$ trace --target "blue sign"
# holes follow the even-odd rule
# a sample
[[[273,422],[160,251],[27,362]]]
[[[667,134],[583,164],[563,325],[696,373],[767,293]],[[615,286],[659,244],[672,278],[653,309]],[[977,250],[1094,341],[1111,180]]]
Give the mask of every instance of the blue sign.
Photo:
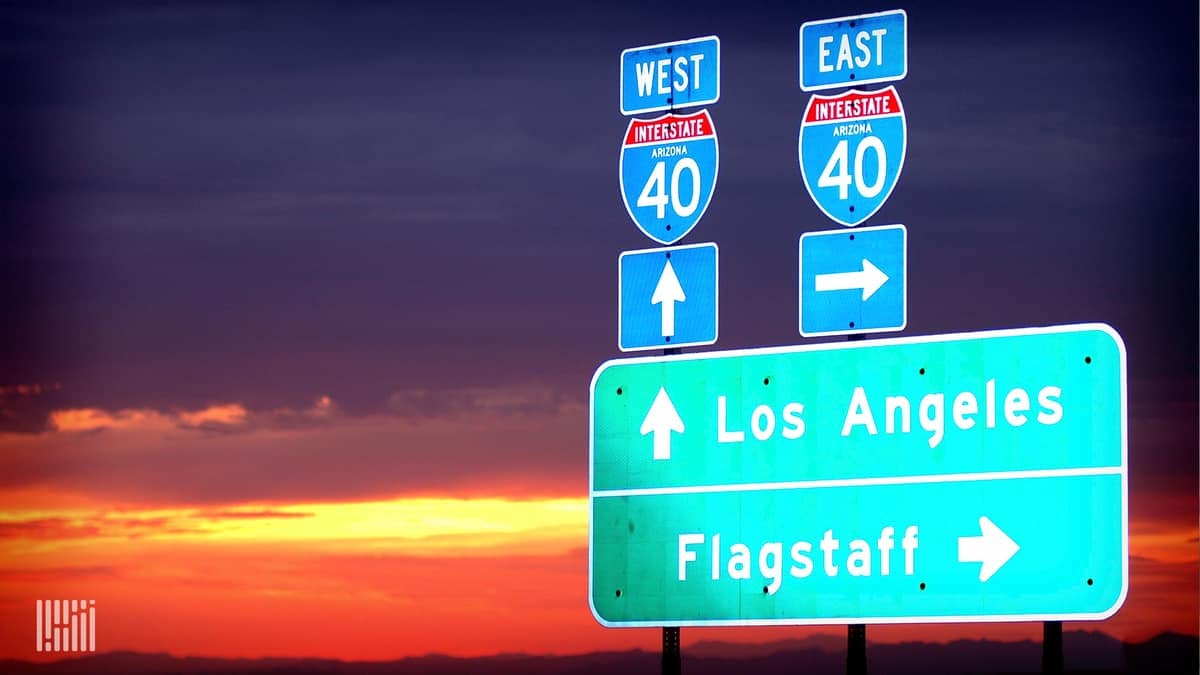
[[[620,106],[622,114],[627,115],[705,105],[718,102],[720,94],[720,44],[717,36],[709,36],[629,49],[622,51],[620,65]]]
[[[852,227],[863,222],[878,211],[890,195],[902,170],[906,148],[906,120],[897,91],[890,86],[883,90],[871,91],[852,90],[835,96],[812,95],[809,100],[800,129],[798,148],[800,167],[805,186],[816,204],[828,217],[841,224]]]
[[[799,249],[799,330],[804,337],[899,331],[906,326],[906,254],[907,232],[903,224],[847,230],[804,233],[800,238]]]
[[[718,294],[718,247],[712,243],[676,247],[650,249],[624,252],[619,256],[619,308],[618,347],[624,352],[653,349],[714,344],[717,338]]]
[[[802,90],[810,91],[899,80],[907,75],[907,15],[903,9],[878,13],[807,22],[800,28],[800,85]]]
[[[636,225],[649,237],[659,243],[669,245],[681,239],[695,226],[708,206],[715,188],[718,168],[718,145],[713,122],[706,109],[689,115],[667,114],[651,120],[632,119],[627,129],[619,161],[619,173],[621,192],[627,210]]]

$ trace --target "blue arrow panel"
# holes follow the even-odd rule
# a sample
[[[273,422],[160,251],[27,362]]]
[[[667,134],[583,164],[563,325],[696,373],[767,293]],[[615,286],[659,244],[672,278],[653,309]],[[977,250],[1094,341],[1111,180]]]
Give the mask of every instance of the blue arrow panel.
[[[718,292],[717,245],[712,243],[658,248],[623,252],[619,258],[619,274],[618,347],[623,352],[690,346],[711,345],[717,341]]]
[[[806,337],[900,331],[905,328],[907,316],[906,248],[907,234],[905,225],[897,225],[806,233],[800,237],[799,256],[799,332]]]

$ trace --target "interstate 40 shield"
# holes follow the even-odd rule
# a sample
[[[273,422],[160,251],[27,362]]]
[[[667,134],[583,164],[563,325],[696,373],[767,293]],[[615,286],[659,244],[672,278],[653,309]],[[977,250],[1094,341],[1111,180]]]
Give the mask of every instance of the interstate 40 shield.
[[[718,168],[718,145],[712,119],[706,109],[689,115],[667,114],[651,120],[631,119],[624,138],[619,163],[619,174],[622,197],[629,215],[642,232],[655,241],[667,245],[677,242],[693,229],[707,208],[714,192]]]
[[[879,210],[892,192],[902,169],[906,150],[906,124],[904,112],[896,89],[890,86],[878,91],[851,90],[835,96],[812,95],[806,109],[800,130],[798,148],[800,168],[806,188],[817,206],[834,221],[850,227],[861,224]]]

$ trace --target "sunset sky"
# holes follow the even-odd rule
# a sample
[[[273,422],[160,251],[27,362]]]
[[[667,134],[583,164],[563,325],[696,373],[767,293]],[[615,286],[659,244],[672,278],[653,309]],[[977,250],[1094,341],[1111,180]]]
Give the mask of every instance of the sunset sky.
[[[617,188],[618,149],[628,121],[618,110],[618,57],[623,48],[717,33],[722,41],[721,101],[709,107],[720,142],[720,172],[711,206],[684,243],[718,242],[721,263],[720,349],[811,343],[797,334],[796,243],[801,233],[835,228],[803,190],[795,141],[807,96],[797,85],[797,29],[805,21],[904,6],[909,20],[909,76],[896,85],[906,109],[909,146],[896,191],[869,224],[906,223],[909,234],[908,336],[1082,322],[1111,323],[1128,345],[1131,586],[1124,608],[1106,622],[1068,625],[1131,640],[1198,631],[1198,270],[1197,5],[1102,2],[1071,10],[1051,3],[545,2],[532,3],[17,2],[0,6],[0,115],[0,317],[0,658],[35,659],[35,599],[96,599],[99,648],[214,656],[311,656],[375,660],[421,654],[570,653],[660,645],[657,629],[602,629],[587,606],[587,389],[594,369],[617,354],[617,262],[620,252],[655,245],[632,225]],[[1039,623],[870,627],[871,641],[1039,638]],[[761,641],[846,630],[835,627],[684,630],[683,640]]]

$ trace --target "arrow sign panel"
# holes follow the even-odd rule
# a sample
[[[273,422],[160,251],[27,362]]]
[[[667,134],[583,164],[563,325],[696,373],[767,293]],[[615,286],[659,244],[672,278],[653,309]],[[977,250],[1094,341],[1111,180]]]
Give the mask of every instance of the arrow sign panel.
[[[710,243],[695,245],[627,251],[619,256],[619,299],[618,346],[623,351],[632,351],[713,344],[717,338],[718,288],[717,245]]]
[[[906,268],[907,230],[903,224],[860,228],[850,232],[842,230],[805,233],[800,237],[799,252],[799,330],[804,337],[898,331],[906,326],[907,295]]]
[[[1081,325],[628,359],[606,362],[593,376],[590,398],[590,472],[589,593],[592,612],[603,625],[627,626],[1084,620],[1107,618],[1122,605],[1128,586],[1128,531],[1125,352],[1121,338],[1106,324]]]

